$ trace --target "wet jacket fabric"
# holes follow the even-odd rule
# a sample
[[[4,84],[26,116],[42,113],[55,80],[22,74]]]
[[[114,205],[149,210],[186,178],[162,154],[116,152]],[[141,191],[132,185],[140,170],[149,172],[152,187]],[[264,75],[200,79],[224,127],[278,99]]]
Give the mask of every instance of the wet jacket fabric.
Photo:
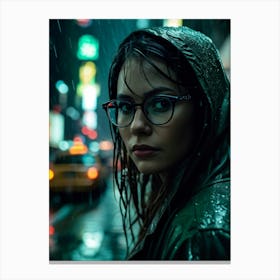
[[[210,261],[221,261],[230,260],[230,213],[229,209],[230,199],[230,192],[229,181],[221,181],[205,187],[191,198],[182,209],[177,210],[176,206],[171,212],[167,210],[158,224],[155,231],[147,236],[142,248],[136,253],[129,258],[132,260],[182,260],[197,261],[201,260]]]
[[[228,79],[224,71],[221,60],[216,48],[210,38],[201,33],[186,27],[175,28],[169,27],[157,27],[134,32],[143,32],[168,41],[176,47],[187,58],[197,77],[202,90],[203,105],[206,109],[200,135],[192,155],[181,164],[171,183],[170,190],[172,190],[150,225],[145,239],[130,253],[129,260],[230,260],[230,142],[230,87]]]

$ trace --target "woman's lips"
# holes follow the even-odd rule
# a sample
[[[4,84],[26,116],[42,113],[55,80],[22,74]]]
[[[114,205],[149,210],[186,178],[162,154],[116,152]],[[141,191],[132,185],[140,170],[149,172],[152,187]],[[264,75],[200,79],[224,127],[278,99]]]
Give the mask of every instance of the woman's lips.
[[[134,145],[132,149],[133,154],[137,157],[140,158],[145,158],[153,156],[159,151],[159,149],[151,146],[145,145]]]

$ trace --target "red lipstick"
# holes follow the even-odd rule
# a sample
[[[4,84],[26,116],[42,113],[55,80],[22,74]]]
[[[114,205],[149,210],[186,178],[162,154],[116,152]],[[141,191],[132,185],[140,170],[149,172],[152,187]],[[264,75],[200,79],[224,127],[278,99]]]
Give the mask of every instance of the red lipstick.
[[[156,148],[151,146],[145,145],[135,145],[132,147],[132,151],[136,157],[141,158],[145,158],[153,156],[159,149]]]

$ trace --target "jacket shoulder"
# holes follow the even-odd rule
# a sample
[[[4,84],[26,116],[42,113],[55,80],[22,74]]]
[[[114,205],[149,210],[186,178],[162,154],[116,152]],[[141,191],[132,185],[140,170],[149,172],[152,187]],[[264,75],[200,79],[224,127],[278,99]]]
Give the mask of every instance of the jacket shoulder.
[[[196,194],[191,201],[190,205],[183,209],[181,214],[183,219],[186,210],[191,210],[186,208],[191,207],[194,215],[193,227],[199,230],[216,229],[222,229],[228,231],[230,230],[230,185],[229,181],[222,181],[224,182],[215,183],[211,185],[206,187]]]
[[[230,182],[228,181],[217,182],[206,186],[197,193],[192,198],[181,210],[176,213],[169,229],[166,240],[169,248],[166,252],[166,258],[175,259],[205,259],[209,260],[220,259],[229,259],[230,243]]]

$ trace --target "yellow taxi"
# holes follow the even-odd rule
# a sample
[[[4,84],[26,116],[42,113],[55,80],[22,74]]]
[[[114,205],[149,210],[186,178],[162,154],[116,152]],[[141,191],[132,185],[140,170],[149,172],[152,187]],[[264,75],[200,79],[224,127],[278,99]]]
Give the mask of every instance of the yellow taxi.
[[[68,193],[79,192],[91,192],[96,191],[101,192],[105,188],[106,184],[105,179],[107,175],[107,169],[102,163],[100,158],[96,155],[89,152],[87,146],[77,139],[69,150],[62,152],[57,153],[54,161],[50,163],[49,174],[49,178],[50,192],[53,193],[58,192],[62,193],[64,192]]]

